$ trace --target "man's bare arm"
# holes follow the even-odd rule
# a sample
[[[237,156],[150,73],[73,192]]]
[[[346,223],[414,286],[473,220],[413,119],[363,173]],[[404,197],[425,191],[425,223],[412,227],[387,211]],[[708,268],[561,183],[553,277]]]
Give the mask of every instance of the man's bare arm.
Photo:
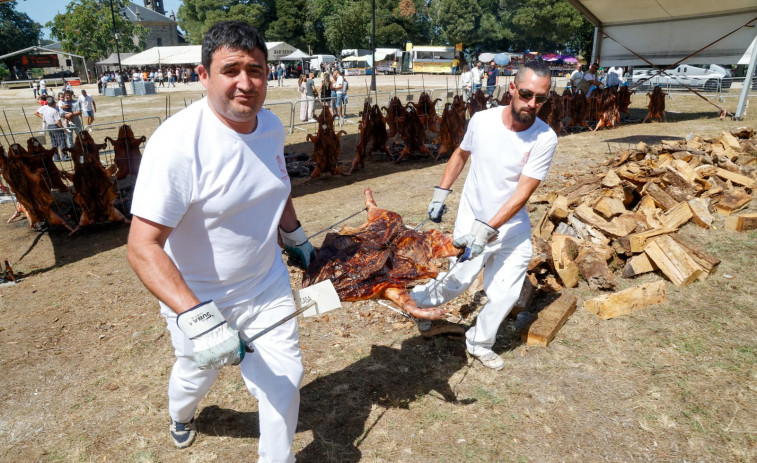
[[[516,189],[512,196],[508,199],[494,216],[488,221],[488,225],[496,229],[500,227],[512,218],[526,203],[532,194],[536,189],[541,181],[521,174]]]
[[[134,215],[131,225],[127,248],[127,257],[136,274],[151,293],[178,314],[202,302],[192,293],[175,265],[163,248],[168,237],[173,229],[139,217]]]
[[[449,190],[462,171],[470,156],[471,152],[463,150],[462,148],[458,147],[453,153],[447,163],[439,187],[445,189]]]

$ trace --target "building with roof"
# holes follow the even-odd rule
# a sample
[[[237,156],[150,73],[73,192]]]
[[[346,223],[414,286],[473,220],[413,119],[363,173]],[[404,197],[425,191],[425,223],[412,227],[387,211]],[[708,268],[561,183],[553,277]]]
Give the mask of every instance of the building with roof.
[[[145,40],[144,49],[148,49],[157,46],[174,46],[183,45],[184,41],[180,40],[177,23],[174,15],[166,16],[162,0],[144,0],[144,7],[134,2],[127,2],[123,12],[124,16],[133,23],[145,28],[148,34]]]

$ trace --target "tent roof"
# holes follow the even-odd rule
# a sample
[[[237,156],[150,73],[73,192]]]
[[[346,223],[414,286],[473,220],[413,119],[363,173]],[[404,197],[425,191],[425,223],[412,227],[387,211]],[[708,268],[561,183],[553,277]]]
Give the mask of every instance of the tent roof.
[[[294,52],[288,55],[282,57],[277,59],[284,60],[300,60],[308,58],[312,58],[312,56],[308,55],[297,48]]]
[[[636,0],[632,8],[619,8],[616,0],[567,0],[605,34],[598,39],[598,57],[602,66],[621,65],[632,65],[649,66],[639,55],[656,65],[670,65],[684,58],[687,64],[734,64],[740,59],[755,36],[755,28],[744,26],[757,24],[757,3],[753,0],[720,0],[716,2],[709,0]],[[718,42],[702,51],[700,50],[714,42]],[[732,32],[727,38],[719,39]],[[695,52],[695,56],[685,58]]]
[[[102,60],[95,63],[97,65],[105,66],[112,65],[118,65],[118,57],[117,53],[111,53],[108,57]],[[122,62],[126,59],[136,54],[134,53],[120,53],[120,57]]]
[[[122,60],[122,65],[131,66],[166,64],[199,64],[201,61],[201,45],[194,45],[192,46],[176,46],[154,47]]]

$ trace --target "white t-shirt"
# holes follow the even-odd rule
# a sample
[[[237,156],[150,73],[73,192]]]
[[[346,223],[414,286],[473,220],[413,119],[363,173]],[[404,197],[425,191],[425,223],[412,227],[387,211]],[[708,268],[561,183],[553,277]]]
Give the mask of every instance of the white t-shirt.
[[[42,90],[46,90],[46,83],[45,81],[41,79],[39,82],[41,92]]]
[[[584,75],[583,71],[577,70],[575,70],[571,73],[570,78],[571,84],[574,89],[577,88]]]
[[[44,127],[53,126],[57,126],[57,123],[60,119],[60,115],[58,109],[47,105],[39,107],[35,112],[43,116],[42,117]]]
[[[461,86],[463,89],[470,90],[472,87],[472,71],[468,71],[463,73],[461,77]]]
[[[258,295],[275,281],[289,276],[277,243],[279,222],[291,188],[283,154],[285,131],[279,119],[267,110],[259,111],[257,129],[252,134],[239,134],[222,123],[209,107],[206,97],[168,119],[150,138],[145,148],[135,188],[131,210],[134,215],[173,228],[164,249],[176,265],[189,287],[200,300],[215,300],[226,305],[240,303]]]
[[[80,106],[82,111],[91,111],[93,110],[92,101],[93,103],[93,98],[89,95],[83,96],[85,95],[80,95],[78,99]]]
[[[525,175],[537,180],[545,180],[557,143],[557,136],[547,124],[537,117],[529,129],[519,132],[514,132],[506,128],[502,122],[502,111],[510,110],[509,105],[478,112],[471,119],[460,148],[471,153],[470,160],[471,164],[462,193],[454,233],[456,237],[469,233],[475,219],[486,222],[491,219],[514,193],[521,175]],[[498,241],[531,230],[529,219],[525,206],[499,229]]]
[[[480,69],[476,66],[471,69],[472,84],[477,85],[481,84],[481,80],[484,73],[483,74],[483,69]]]
[[[344,81],[343,77],[339,74],[338,76],[335,83],[333,84],[332,89],[333,89],[338,93],[342,93],[342,89]]]
[[[614,66],[607,71],[606,81],[605,82],[606,86],[613,86],[622,84],[624,82],[623,73],[623,68],[619,66]]]

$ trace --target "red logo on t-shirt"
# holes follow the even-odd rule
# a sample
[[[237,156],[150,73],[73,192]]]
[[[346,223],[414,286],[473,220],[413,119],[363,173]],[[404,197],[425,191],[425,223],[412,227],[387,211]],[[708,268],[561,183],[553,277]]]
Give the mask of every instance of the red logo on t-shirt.
[[[525,166],[530,156],[530,152],[525,152],[519,164],[520,168],[521,167]]]
[[[284,179],[288,178],[288,174],[284,163],[279,154],[276,157],[280,171],[282,175],[282,176],[279,178]]]

